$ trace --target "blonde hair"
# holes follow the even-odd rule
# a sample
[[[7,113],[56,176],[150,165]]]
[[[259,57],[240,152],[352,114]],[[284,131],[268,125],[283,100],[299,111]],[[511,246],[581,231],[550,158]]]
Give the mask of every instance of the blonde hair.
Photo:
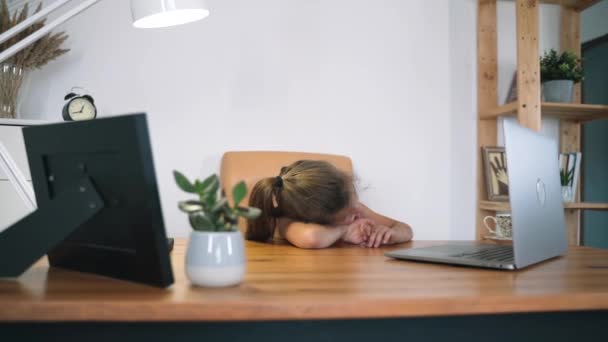
[[[246,236],[247,240],[266,241],[273,237],[277,219],[282,216],[297,221],[321,224],[330,224],[337,213],[350,205],[354,195],[353,181],[351,176],[339,170],[330,163],[323,161],[301,160],[282,168],[278,177],[265,178],[256,183],[252,190],[248,206],[260,208],[263,213],[256,219],[248,222]]]

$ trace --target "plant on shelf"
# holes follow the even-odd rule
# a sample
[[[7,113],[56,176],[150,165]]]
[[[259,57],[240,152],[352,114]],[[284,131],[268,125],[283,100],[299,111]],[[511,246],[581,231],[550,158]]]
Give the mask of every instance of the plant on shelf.
[[[540,63],[541,80],[543,83],[543,96],[545,101],[552,102],[572,102],[573,88],[574,84],[583,80],[583,69],[581,65],[581,61],[576,54],[570,51],[565,51],[560,54],[553,49],[541,56]]]
[[[246,184],[242,181],[235,185],[232,192],[235,207],[231,207],[223,191],[219,192],[219,180],[218,176],[214,174],[202,181],[196,180],[192,183],[180,172],[174,170],[174,178],[179,188],[185,192],[194,194],[199,197],[194,200],[188,200],[179,202],[179,209],[188,214],[190,223],[193,229],[197,231],[214,232],[229,232],[238,230],[238,220],[240,216],[246,219],[256,219],[261,213],[260,209],[256,208],[241,207],[239,205],[245,197],[247,193],[247,189]]]
[[[565,168],[560,170],[560,178],[561,186],[562,198],[565,203],[572,202],[573,198],[573,194],[572,183],[574,175],[574,169],[568,170]]]
[[[570,186],[572,182],[574,173],[574,169],[569,170],[563,169],[561,171],[560,169],[560,174],[561,186]]]
[[[0,118],[15,118],[17,114],[17,110],[19,94],[24,78],[26,72],[33,69],[38,69],[69,51],[69,49],[62,48],[63,43],[68,39],[68,35],[63,32],[49,34],[45,36],[0,64]],[[20,11],[15,11],[12,16],[8,6],[7,0],[0,0],[0,34],[5,32],[22,22],[29,16],[29,5],[27,1]],[[34,32],[42,28],[45,24],[46,19],[42,19],[0,45],[0,51],[4,51]],[[36,9],[35,13],[39,12],[42,7],[42,1]]]
[[[174,170],[174,178],[179,188],[186,192],[197,196],[196,199],[181,201],[178,205],[179,209],[187,214],[192,228],[186,256],[186,274],[192,283],[199,286],[216,287],[232,286],[241,282],[245,274],[245,262],[244,241],[237,225],[240,217],[250,220],[255,219],[260,216],[261,210],[257,208],[239,206],[247,194],[247,185],[242,180],[232,188],[233,206],[229,204],[224,191],[220,189],[220,183],[218,177],[214,174],[201,181],[197,179],[193,182],[189,181],[182,173]]]
[[[544,54],[540,61],[541,80],[544,82],[555,80],[570,80],[577,83],[583,80],[583,70],[581,65],[581,61],[573,52],[565,51],[559,55],[553,48],[549,52]]]

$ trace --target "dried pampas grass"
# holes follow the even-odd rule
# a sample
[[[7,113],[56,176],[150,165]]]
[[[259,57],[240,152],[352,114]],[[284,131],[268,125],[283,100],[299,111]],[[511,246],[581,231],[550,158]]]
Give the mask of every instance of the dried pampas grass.
[[[27,69],[40,68],[53,60],[69,51],[69,49],[64,49],[60,46],[67,40],[68,36],[65,32],[49,34],[22,50],[5,62],[14,65]],[[0,0],[0,33],[5,32],[9,29],[15,26],[27,18],[29,14],[29,3],[25,4],[20,11],[16,10],[12,17],[8,8],[7,0]],[[3,51],[44,26],[46,19],[42,19],[29,27],[6,42],[0,45],[0,51]],[[41,10],[42,4],[40,2],[35,11],[35,13]]]

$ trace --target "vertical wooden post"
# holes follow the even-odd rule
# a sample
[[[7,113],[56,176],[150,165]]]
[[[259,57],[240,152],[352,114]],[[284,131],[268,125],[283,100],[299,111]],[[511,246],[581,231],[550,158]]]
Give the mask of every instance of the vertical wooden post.
[[[561,6],[561,24],[560,46],[562,51],[572,51],[580,57],[581,53],[580,28],[580,13],[575,10],[565,6]],[[580,122],[565,120],[561,120],[560,125],[560,143],[562,152],[576,152],[580,151],[581,126]],[[569,244],[574,245],[579,245],[581,241],[580,224],[581,210],[568,209],[565,213]],[[580,83],[575,86],[573,103],[581,103],[581,86]],[[580,184],[575,195],[575,201],[580,201]]]
[[[539,46],[538,38],[539,30],[539,0],[516,0],[517,51],[517,74],[518,116],[519,124],[537,131],[541,130],[541,108],[540,85]]]
[[[573,9],[565,6],[561,6],[560,24],[561,28],[560,41],[560,45],[561,51],[573,51],[577,56],[581,57],[580,19],[580,13]],[[581,103],[581,84],[579,83],[575,86],[574,99],[574,103]]]
[[[484,216],[493,214],[493,212],[479,209],[479,201],[486,199],[484,176],[481,154],[481,146],[495,146],[497,142],[497,124],[496,120],[479,120],[480,114],[498,105],[497,86],[497,42],[496,19],[497,15],[496,0],[478,0],[477,48],[478,82],[478,128],[477,155],[477,165],[476,240],[482,240],[486,231],[483,225],[482,220]]]

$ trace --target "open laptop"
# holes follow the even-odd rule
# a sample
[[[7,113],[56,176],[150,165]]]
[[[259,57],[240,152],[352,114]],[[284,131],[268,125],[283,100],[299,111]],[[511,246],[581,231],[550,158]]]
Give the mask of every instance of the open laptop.
[[[503,125],[508,169],[509,195],[511,209],[513,246],[473,243],[450,243],[443,245],[420,248],[413,248],[393,251],[386,253],[387,256],[399,259],[423,261],[509,270],[519,269],[558,256],[567,254],[567,238],[559,175],[559,169],[556,142],[520,125],[513,120],[505,120]]]

